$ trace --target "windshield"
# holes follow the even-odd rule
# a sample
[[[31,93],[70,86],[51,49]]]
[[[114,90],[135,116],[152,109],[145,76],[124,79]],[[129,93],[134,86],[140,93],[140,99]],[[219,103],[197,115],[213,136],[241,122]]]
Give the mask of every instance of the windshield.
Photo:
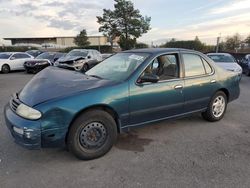
[[[142,53],[119,53],[105,60],[88,71],[85,73],[88,75],[110,80],[115,81],[123,81],[129,77],[136,69],[141,63],[145,61],[145,60],[149,55],[150,54]]]
[[[209,57],[214,61],[220,63],[221,62],[226,63],[224,62],[229,63],[234,63],[235,61],[235,60],[232,56],[226,55],[208,55],[208,57]]]
[[[4,53],[0,53],[0,59],[8,59],[11,55],[12,54]]]
[[[36,59],[44,59],[53,60],[55,54],[53,53],[52,53],[47,52],[43,53],[37,56]]]
[[[79,56],[86,57],[88,55],[88,51],[79,51],[73,50],[75,51],[71,51],[65,56],[73,56],[74,57]]]

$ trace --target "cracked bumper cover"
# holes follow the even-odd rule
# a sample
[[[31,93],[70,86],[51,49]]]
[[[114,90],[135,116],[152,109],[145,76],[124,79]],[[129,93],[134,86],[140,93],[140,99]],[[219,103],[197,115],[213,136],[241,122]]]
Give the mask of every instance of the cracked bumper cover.
[[[9,105],[6,105],[4,111],[5,120],[6,124],[12,135],[16,143],[26,148],[31,149],[40,149],[41,147],[41,137],[40,120],[38,120],[34,121],[25,119],[19,116],[14,112],[10,109]]]

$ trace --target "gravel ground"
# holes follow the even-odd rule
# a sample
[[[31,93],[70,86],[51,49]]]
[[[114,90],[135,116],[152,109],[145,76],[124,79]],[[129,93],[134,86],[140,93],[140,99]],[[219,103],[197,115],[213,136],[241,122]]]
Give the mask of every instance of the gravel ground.
[[[250,187],[250,102],[249,98],[250,90],[250,77],[243,77],[241,84],[241,95],[239,99],[229,104],[227,112],[223,120],[215,123],[210,123],[203,120],[199,114],[184,119],[167,121],[132,130],[129,134],[124,134],[119,136],[117,143],[108,154],[103,157],[96,160],[88,161],[80,161],[64,149],[46,149],[31,151],[23,148],[15,144],[6,127],[3,116],[3,108],[10,98],[11,94],[21,89],[33,76],[21,72],[16,72],[5,75],[0,73],[0,188],[11,187],[25,188],[34,187],[105,187],[187,187],[193,188],[210,187],[223,187],[227,188],[246,187]]]

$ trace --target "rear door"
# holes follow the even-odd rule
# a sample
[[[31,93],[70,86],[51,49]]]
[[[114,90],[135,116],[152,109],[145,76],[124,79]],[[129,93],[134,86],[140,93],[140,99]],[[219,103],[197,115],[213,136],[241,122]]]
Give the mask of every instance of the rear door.
[[[11,59],[13,66],[13,70],[22,70],[24,69],[24,65],[23,67],[25,61],[28,60],[32,59],[30,58],[32,57],[24,53],[17,53],[15,54],[11,57]]]
[[[21,57],[20,53],[15,53],[17,54],[13,54],[10,59],[10,63],[12,71],[13,70],[18,70],[23,69],[22,62],[23,62],[22,59],[22,55]]]
[[[210,64],[201,56],[199,54],[186,52],[182,52],[182,59],[184,67],[183,66],[184,72],[184,87],[183,91],[185,103],[184,107],[185,111],[185,112],[189,112],[198,111],[206,108],[211,98],[215,92],[217,87],[213,86],[216,84],[216,77],[214,73],[214,70]]]

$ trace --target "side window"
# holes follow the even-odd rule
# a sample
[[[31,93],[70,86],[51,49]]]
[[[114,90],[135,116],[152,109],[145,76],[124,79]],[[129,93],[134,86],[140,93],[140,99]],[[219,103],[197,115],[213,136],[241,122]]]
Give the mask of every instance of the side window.
[[[184,65],[185,69],[185,76],[187,77],[194,76],[205,75],[206,73],[204,68],[203,63],[200,57],[200,56],[193,54],[185,54],[181,55],[183,56]]]
[[[16,58],[14,59],[21,59],[25,58],[29,58],[31,57],[26,54],[24,54],[18,53],[20,54],[15,54],[12,56]]]
[[[145,69],[144,74],[155,74],[155,75],[159,76],[160,80],[167,80],[172,79],[179,78],[179,70],[178,55],[176,54],[168,54],[166,55],[158,56],[158,57],[154,59],[152,63]]]
[[[203,62],[205,68],[206,74],[209,74],[213,72],[212,68],[211,67],[207,61],[203,58],[201,58]]]
[[[21,59],[21,58],[20,54],[14,54],[12,57],[15,59]]]
[[[19,54],[20,56],[20,58],[29,58],[31,57],[26,54]]]

